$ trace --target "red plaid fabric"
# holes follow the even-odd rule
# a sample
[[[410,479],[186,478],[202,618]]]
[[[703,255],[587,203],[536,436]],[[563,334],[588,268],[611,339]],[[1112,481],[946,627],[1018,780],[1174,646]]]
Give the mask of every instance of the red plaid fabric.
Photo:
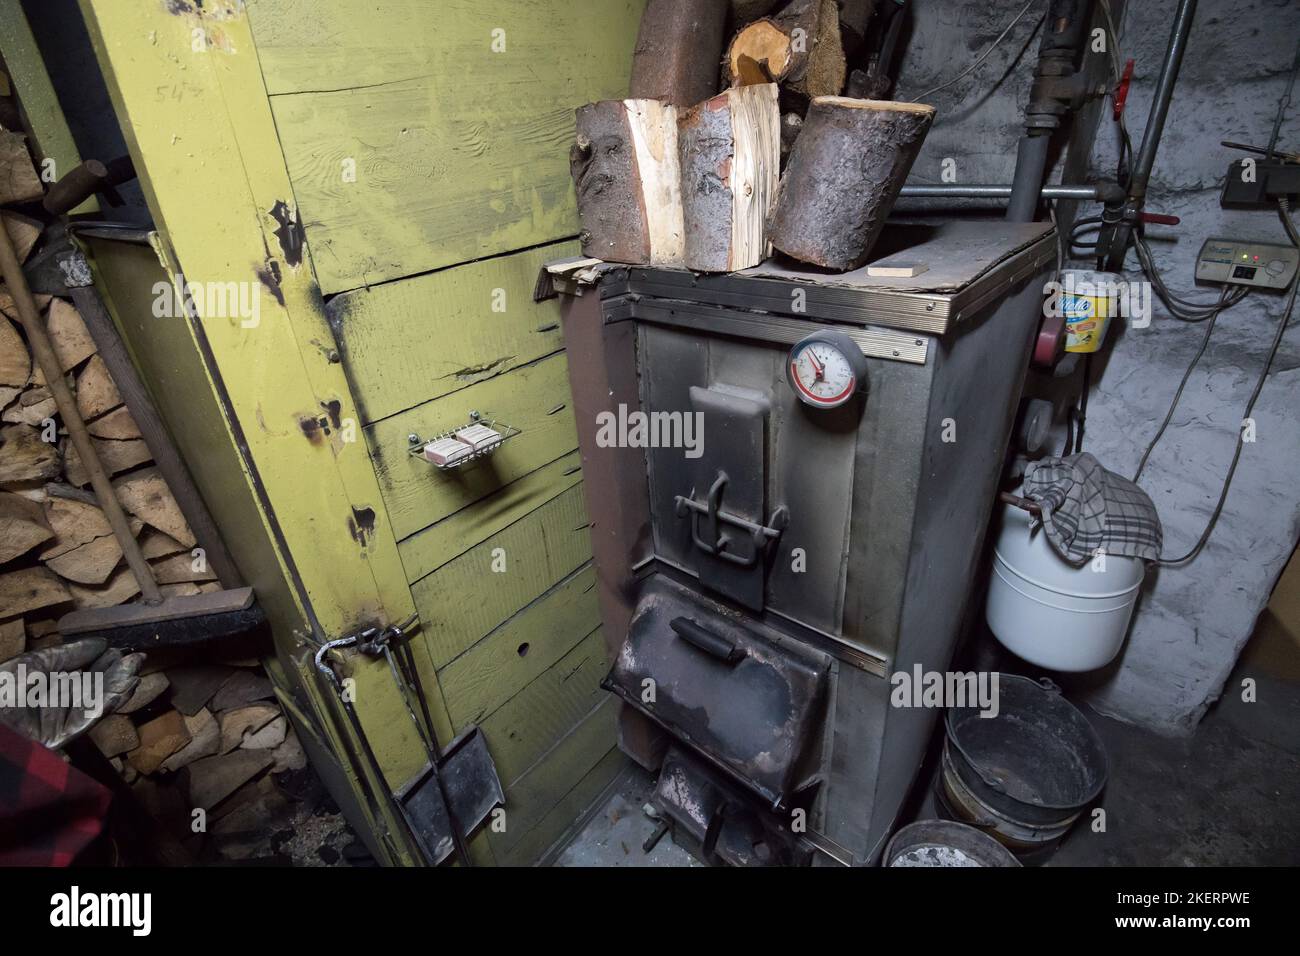
[[[67,866],[93,840],[101,833],[111,798],[107,789],[67,763],[56,753],[0,724],[0,866]]]

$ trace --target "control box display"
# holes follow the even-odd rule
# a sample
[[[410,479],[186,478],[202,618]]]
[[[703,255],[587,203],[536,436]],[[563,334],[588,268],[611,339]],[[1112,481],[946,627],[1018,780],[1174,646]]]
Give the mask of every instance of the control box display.
[[[1264,288],[1284,289],[1288,287],[1296,273],[1300,258],[1300,252],[1292,245],[1249,241],[1227,238],[1212,238],[1205,242],[1198,256],[1195,276],[1199,280]]]

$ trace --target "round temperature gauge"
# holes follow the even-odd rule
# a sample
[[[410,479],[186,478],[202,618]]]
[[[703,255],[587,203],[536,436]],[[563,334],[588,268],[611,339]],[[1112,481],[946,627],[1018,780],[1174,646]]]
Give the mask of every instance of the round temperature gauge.
[[[790,384],[798,398],[810,406],[826,409],[834,408],[844,404],[857,392],[865,387],[867,361],[861,349],[845,332],[826,330],[813,333],[800,340],[791,350],[789,360]]]

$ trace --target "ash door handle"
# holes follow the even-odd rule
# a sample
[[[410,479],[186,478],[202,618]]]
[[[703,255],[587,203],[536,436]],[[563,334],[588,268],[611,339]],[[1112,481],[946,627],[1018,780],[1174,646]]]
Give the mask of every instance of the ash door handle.
[[[733,642],[704,628],[695,622],[678,616],[670,621],[670,626],[673,631],[686,641],[711,656],[727,663],[734,663],[744,656],[744,651]]]

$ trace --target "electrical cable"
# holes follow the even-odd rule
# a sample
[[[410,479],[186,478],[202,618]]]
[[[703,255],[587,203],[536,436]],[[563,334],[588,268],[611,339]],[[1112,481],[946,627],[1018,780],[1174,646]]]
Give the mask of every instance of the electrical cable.
[[[1285,112],[1291,101],[1291,96],[1297,76],[1300,71],[1300,41],[1298,41],[1296,54],[1288,81],[1283,93],[1279,99],[1278,107],[1267,148],[1266,159],[1273,160],[1274,152],[1280,133],[1281,126]]]
[[[1111,11],[1109,0],[1100,0],[1100,5],[1106,22],[1109,35],[1108,47],[1111,69],[1116,85],[1123,79],[1123,73],[1120,64],[1121,60],[1118,30]],[[1132,142],[1127,126],[1123,110],[1116,119],[1120,134],[1120,154],[1117,161],[1116,180],[1127,192],[1129,176],[1125,165],[1131,162],[1133,154]],[[1109,95],[1114,103],[1116,91],[1112,88]]]
[[[1072,226],[1068,240],[1068,247],[1072,256],[1076,248],[1084,250],[1095,250],[1099,244],[1095,241],[1090,243],[1079,242],[1078,236],[1087,228],[1095,225],[1099,227],[1104,224],[1101,216],[1078,218]]]
[[[1244,447],[1245,439],[1242,429],[1238,428],[1235,450],[1215,508],[1203,532],[1191,550],[1177,558],[1160,558],[1157,563],[1161,566],[1176,566],[1188,563],[1196,558],[1206,545],[1222,513]],[[1291,283],[1286,304],[1278,321],[1276,330],[1263,367],[1242,416],[1242,422],[1250,418],[1273,363],[1290,320],[1300,285],[1300,272]],[[1295,246],[1300,250],[1300,237],[1290,217],[1290,207],[1286,197],[1279,200],[1279,211],[1288,235]]]
[[[1073,452],[1077,455],[1083,451],[1083,444],[1086,425],[1089,393],[1091,386],[1093,358],[1094,353],[1087,353],[1084,357],[1081,388],[1076,417],[1077,424]]]
[[[1187,368],[1177,388],[1166,415],[1155,435],[1143,454],[1132,479],[1134,483],[1138,482],[1151,454],[1163,436],[1177,408],[1186,385],[1198,363],[1205,353],[1218,317],[1228,296],[1229,287],[1225,285],[1220,296],[1219,307],[1210,319],[1199,347]]]
[[[1194,324],[1205,321],[1222,309],[1231,308],[1245,298],[1249,290],[1244,287],[1228,292],[1224,302],[1208,302],[1191,300],[1170,290],[1155,266],[1150,248],[1141,232],[1135,231],[1132,235],[1133,244],[1143,271],[1153,286],[1173,318]]]
[[[935,93],[943,90],[951,86],[967,76],[981,65],[1001,43],[1026,14],[1039,0],[1029,0],[1012,21],[992,43],[970,66],[952,79],[913,98],[910,102],[920,102]]]

